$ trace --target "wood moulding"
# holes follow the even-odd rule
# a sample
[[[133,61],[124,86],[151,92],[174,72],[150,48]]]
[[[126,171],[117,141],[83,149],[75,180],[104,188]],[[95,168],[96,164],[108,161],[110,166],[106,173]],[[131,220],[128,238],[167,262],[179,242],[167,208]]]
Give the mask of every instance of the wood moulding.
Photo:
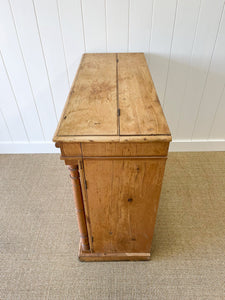
[[[82,250],[82,247],[80,242],[80,245],[78,253],[78,257],[80,261],[84,262],[88,262],[107,261],[145,261],[150,260],[150,253],[92,253]]]

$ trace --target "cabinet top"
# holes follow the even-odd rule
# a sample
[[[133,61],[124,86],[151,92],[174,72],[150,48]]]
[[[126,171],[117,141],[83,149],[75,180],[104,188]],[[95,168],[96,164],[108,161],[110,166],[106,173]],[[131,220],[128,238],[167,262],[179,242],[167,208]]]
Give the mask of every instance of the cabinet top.
[[[153,141],[171,141],[171,134],[161,107],[146,61],[143,53],[96,53],[94,54],[84,54],[72,86],[60,120],[53,139],[54,142],[119,142],[134,141],[138,142]]]

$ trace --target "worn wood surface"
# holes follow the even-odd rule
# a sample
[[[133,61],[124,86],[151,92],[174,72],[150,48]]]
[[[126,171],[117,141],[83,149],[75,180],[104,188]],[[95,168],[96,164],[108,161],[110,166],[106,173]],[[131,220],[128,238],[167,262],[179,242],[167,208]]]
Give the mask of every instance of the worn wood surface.
[[[114,159],[88,160],[84,159],[85,176],[87,181],[87,195],[92,233],[94,252],[102,252],[111,253],[115,252],[144,253],[149,253],[152,239],[162,181],[166,158],[153,159],[113,160]]]
[[[77,78],[72,87],[69,96],[69,100],[63,112],[63,117],[57,133],[58,136],[89,135],[117,135],[117,116],[116,83],[116,54],[84,54],[82,60]]]
[[[79,165],[79,186],[77,182],[76,175],[72,175],[75,203],[80,196],[81,203],[77,205],[80,217],[81,212],[85,212],[82,220],[78,219],[81,235],[79,259],[83,261],[149,260],[151,245],[167,154],[171,135],[156,93],[152,79],[145,60],[144,54],[139,53],[123,54],[85,54],[83,57],[54,137],[53,139],[61,150],[61,159],[65,161],[65,165]],[[85,224],[86,234],[81,232]],[[77,192],[81,186],[81,192]]]
[[[138,141],[143,142],[153,140],[163,139],[169,142],[172,138],[165,118],[157,96],[155,88],[143,53],[110,53],[106,54],[84,54],[77,74],[73,84],[65,107],[53,140],[56,142],[118,142]]]
[[[166,142],[170,142],[172,139],[171,135],[155,135],[143,136],[139,136],[135,135],[137,136],[70,136],[62,137],[58,136],[54,137],[54,141],[57,142],[62,142],[62,138],[66,140],[62,143],[67,143],[92,142],[118,142],[122,143],[131,142],[155,142],[159,141]]]
[[[71,157],[75,156],[76,157],[106,157],[125,156],[129,157],[131,156],[135,157],[140,156],[166,156],[168,151],[169,143],[164,142],[144,143],[120,143],[116,142],[112,143],[98,143],[64,143],[61,148],[62,148],[61,153],[62,151],[62,157]]]
[[[131,156],[135,157],[140,156],[166,156],[168,151],[169,143],[161,142],[156,142],[154,143],[82,143],[82,149],[83,157],[100,157],[104,156],[109,157],[114,156],[112,157],[119,156],[125,156],[129,157]]]
[[[90,249],[91,253],[93,250],[92,238],[92,234],[90,220],[89,208],[87,200],[87,193],[85,181],[85,177],[84,170],[83,161],[79,159],[78,164],[80,177],[80,181],[82,190],[82,195],[83,203],[85,211],[85,216],[87,229],[88,233],[88,237]]]
[[[93,253],[87,252],[82,250],[81,246],[81,242],[80,245],[78,255],[80,261],[86,262],[105,261],[143,261],[150,260],[150,253]]]
[[[76,211],[78,224],[80,235],[81,244],[81,248],[84,250],[90,250],[87,227],[86,225],[86,221],[84,207],[81,190],[80,179],[78,168],[78,165],[69,165],[68,168],[70,172],[70,176],[72,184],[74,198]]]
[[[62,148],[61,150],[62,156],[80,156],[82,155],[81,148],[81,144],[79,143],[63,143],[61,148]]]
[[[153,135],[170,134],[169,129],[156,93],[156,92],[144,55],[139,53],[120,53],[118,56],[118,87],[120,111],[121,111],[120,118],[120,135]]]

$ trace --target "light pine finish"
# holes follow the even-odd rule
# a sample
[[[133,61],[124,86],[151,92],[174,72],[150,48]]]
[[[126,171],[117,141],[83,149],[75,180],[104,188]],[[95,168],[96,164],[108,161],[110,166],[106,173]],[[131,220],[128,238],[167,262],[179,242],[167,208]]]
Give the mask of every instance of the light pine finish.
[[[118,90],[119,104],[121,113],[120,120],[120,135],[171,135],[154,87],[154,86],[144,55],[139,53],[120,53],[118,56]]]
[[[82,156],[81,149],[81,143],[64,143],[61,148],[62,156],[80,156],[78,157]]]
[[[138,52],[133,54],[85,54],[82,60],[53,140],[61,150],[61,158],[70,169],[75,201],[78,214],[78,223],[80,231],[80,248],[78,256],[81,261],[149,260],[150,253],[160,194],[163,177],[171,135],[161,107],[143,54]]]
[[[163,142],[155,142],[153,143],[82,143],[82,147],[83,157],[98,156],[110,156],[134,156],[132,157],[139,156],[166,156],[168,151],[169,143]]]
[[[109,135],[117,135],[117,111],[116,88],[116,54],[84,54],[83,56],[78,75],[71,89],[67,105],[63,113],[63,117],[58,132],[58,136]]]
[[[168,151],[169,142],[156,141],[153,143],[149,142],[145,142],[134,143],[130,142],[118,143],[113,142],[105,143],[104,142],[98,143],[95,142],[91,143],[62,143],[61,148],[62,157],[68,156],[71,157],[87,157],[94,156],[92,157],[110,156],[108,157],[115,156],[134,156],[132,157],[139,156],[166,156]]]
[[[164,171],[165,159],[156,159],[152,158],[151,160],[144,159],[122,160],[105,159],[97,160],[84,160],[84,166],[87,183],[87,192],[93,240],[93,248],[97,253],[102,252],[111,253],[115,252],[124,253],[122,252],[137,253],[150,252],[150,248],[152,239],[162,180]]]
[[[80,244],[79,250],[78,254],[79,260],[84,262],[105,261],[122,261],[120,260],[127,261],[137,261],[150,260],[150,253],[128,253],[130,252],[124,253],[92,253],[85,251],[82,250],[81,243]]]
[[[172,140],[171,135],[161,135],[138,136],[123,136],[120,135],[116,136],[54,136],[53,142],[62,142],[63,139],[65,143],[76,142],[74,143],[81,142],[118,142],[122,143],[131,142],[155,142],[160,141],[165,142],[169,142]]]
[[[88,251],[88,253],[93,252],[92,235],[90,220],[89,209],[87,198],[87,193],[85,176],[84,172],[83,161],[79,160],[78,163],[80,178],[80,182],[82,190],[82,196],[85,213],[86,224],[88,232],[88,237],[90,249],[90,251]],[[65,159],[65,164],[66,164],[70,163],[68,161],[67,163]],[[81,241],[80,244],[81,246]],[[83,251],[82,248],[81,250]]]
[[[108,142],[123,141],[127,142],[130,138],[134,142],[136,137],[143,141],[147,141],[149,137],[161,136],[165,139],[171,140],[171,135],[161,107],[154,86],[145,58],[143,53],[130,53],[116,54],[112,53],[110,54],[84,54],[75,80],[72,87],[58,127],[53,140],[63,142],[69,142],[73,141],[82,142]]]
[[[78,224],[80,233],[81,247],[82,249],[86,251],[90,249],[89,245],[87,229],[86,223],[85,214],[82,196],[81,190],[80,179],[78,168],[78,165],[69,165],[68,168],[70,172],[70,176],[72,183],[74,198],[77,216]]]

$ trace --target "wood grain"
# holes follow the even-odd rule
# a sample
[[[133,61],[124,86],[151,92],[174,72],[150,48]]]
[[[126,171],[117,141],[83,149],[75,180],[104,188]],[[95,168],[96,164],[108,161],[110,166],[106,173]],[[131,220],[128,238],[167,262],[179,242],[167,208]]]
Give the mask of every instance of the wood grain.
[[[160,192],[166,159],[160,159],[108,160],[90,160],[84,160],[85,175],[87,182],[87,194],[92,232],[94,252],[119,253],[119,252],[136,253],[145,253],[150,251]]]
[[[63,143],[62,147],[61,152],[63,156],[79,156],[83,155],[81,153],[81,147],[80,143]]]
[[[62,136],[64,137],[59,136],[55,136],[53,140],[55,142],[66,142],[64,143],[79,142],[119,142],[123,143],[130,142],[155,142],[159,141],[166,142],[170,142],[172,139],[171,135],[158,135],[140,136],[136,135],[138,136]]]
[[[90,157],[94,156],[98,157],[107,156],[105,157],[118,156],[127,156],[125,157],[134,156],[165,156],[167,155],[169,143],[163,142],[156,142],[152,143],[82,143],[82,147],[83,157],[89,156]]]
[[[116,87],[116,54],[84,54],[79,70],[79,75],[73,85],[70,92],[68,104],[64,109],[63,116],[58,132],[59,137],[67,135],[71,136],[76,135],[117,135],[117,110]]]
[[[87,193],[85,183],[85,177],[84,170],[83,161],[79,160],[78,163],[80,177],[80,181],[82,190],[82,197],[85,211],[86,227],[87,225],[88,237],[89,241],[90,251],[87,252],[93,252],[92,235],[90,220],[89,208],[87,200]]]
[[[118,65],[118,79],[119,101],[121,114],[120,115],[120,135],[147,135],[166,134],[170,134],[170,132],[165,118],[155,90],[153,82],[143,53],[121,53],[117,55],[119,60]]]
[[[80,244],[78,255],[80,261],[85,262],[107,261],[143,261],[150,260],[150,253],[93,253],[87,252],[82,250],[81,243]]]
[[[171,135],[161,107],[143,53],[134,53],[132,54],[85,54],[82,60],[53,140],[61,150],[61,159],[75,171],[71,170],[75,201],[79,210],[78,221],[81,234],[81,246],[78,256],[81,261],[150,260],[150,251],[164,171]],[[75,165],[79,165],[79,181],[77,177],[78,172]],[[85,228],[85,235],[81,231]]]
[[[86,250],[90,250],[89,244],[87,227],[86,222],[84,207],[81,190],[80,180],[79,176],[78,165],[69,165],[68,168],[70,172],[70,176],[72,184],[75,204],[77,216],[78,225],[80,234],[81,246],[82,249],[88,251]]]
[[[157,141],[158,138],[168,142],[172,139],[167,123],[157,96],[151,76],[143,53],[109,53],[107,54],[84,54],[80,66],[69,95],[68,99],[53,140],[55,142],[123,142],[136,141],[143,142],[152,140]]]

